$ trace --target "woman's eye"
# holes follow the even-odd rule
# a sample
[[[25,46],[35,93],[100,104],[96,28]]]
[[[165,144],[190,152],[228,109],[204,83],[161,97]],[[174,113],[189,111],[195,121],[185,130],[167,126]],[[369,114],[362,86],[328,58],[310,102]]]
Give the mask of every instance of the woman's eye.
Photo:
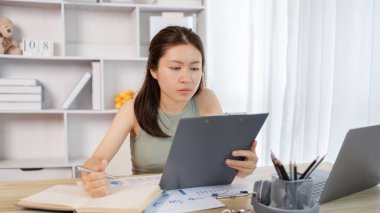
[[[169,68],[176,71],[181,70],[181,67],[171,67]]]
[[[197,71],[201,69],[196,67],[195,68],[191,68],[192,71]]]

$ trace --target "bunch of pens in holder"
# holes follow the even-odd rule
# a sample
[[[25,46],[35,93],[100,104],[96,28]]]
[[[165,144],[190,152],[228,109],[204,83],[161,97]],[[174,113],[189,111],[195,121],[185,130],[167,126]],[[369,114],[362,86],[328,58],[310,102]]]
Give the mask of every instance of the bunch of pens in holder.
[[[312,162],[302,174],[297,173],[297,165],[294,163],[290,163],[289,168],[289,172],[287,172],[281,161],[277,159],[273,153],[271,153],[271,158],[277,173],[273,174],[271,181],[265,180],[256,181],[253,190],[255,194],[252,198],[252,204],[257,212],[272,213],[286,213],[294,211],[300,213],[315,213],[319,212],[319,203],[313,200],[311,196],[312,184],[312,179],[310,176],[323,160],[326,155],[320,158],[318,157]]]
[[[326,155],[320,158],[319,156],[312,162],[302,174],[297,173],[297,167],[296,163],[290,162],[289,167],[289,172],[287,173],[283,165],[280,160],[277,159],[273,153],[272,151],[271,153],[271,158],[279,178],[283,180],[290,180],[307,179],[312,173],[320,164],[324,159]]]

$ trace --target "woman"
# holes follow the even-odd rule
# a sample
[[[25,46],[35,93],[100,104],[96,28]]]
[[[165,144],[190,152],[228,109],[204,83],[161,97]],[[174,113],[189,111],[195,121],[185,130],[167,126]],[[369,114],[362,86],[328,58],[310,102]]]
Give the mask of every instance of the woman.
[[[220,105],[214,93],[210,90],[203,87],[203,73],[205,61],[203,46],[199,36],[189,29],[182,27],[167,27],[159,32],[152,40],[150,44],[145,80],[141,89],[135,98],[125,103],[116,115],[111,126],[92,157],[84,165],[97,172],[88,174],[82,173],[83,184],[85,191],[94,197],[100,197],[107,194],[106,181],[104,173],[107,164],[114,156],[129,133],[131,140],[131,149],[133,170],[134,174],[143,173],[160,173],[163,169],[171,146],[172,140],[180,118],[217,114],[223,113]],[[244,161],[231,160],[227,159],[226,164],[231,167],[238,170],[238,175],[243,177],[252,173],[256,167],[257,159],[255,152],[256,142],[252,142],[251,150],[238,150],[233,152],[233,156],[245,157]]]

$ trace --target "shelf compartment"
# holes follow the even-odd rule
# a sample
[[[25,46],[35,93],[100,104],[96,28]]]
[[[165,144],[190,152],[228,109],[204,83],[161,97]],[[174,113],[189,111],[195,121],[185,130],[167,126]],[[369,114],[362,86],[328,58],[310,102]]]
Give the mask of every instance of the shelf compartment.
[[[85,72],[91,72],[91,61],[82,61],[80,60],[76,61],[54,60],[8,60],[4,58],[0,58],[0,62],[1,66],[0,75],[1,78],[34,78],[38,80],[43,87],[43,109],[61,109],[62,104],[68,95]],[[76,99],[72,105],[75,109],[92,109],[91,92],[91,83],[88,82]]]
[[[47,159],[51,159],[55,162],[67,162],[67,151],[65,142],[63,114],[6,114],[0,113],[0,162],[7,162],[5,161],[15,162],[19,161],[24,162],[32,161],[31,162]],[[0,165],[4,167],[10,164],[1,163]]]
[[[108,58],[113,57],[121,57],[125,58],[138,56],[137,27],[137,13],[135,7],[123,7],[119,8],[115,7],[104,7],[96,5],[84,4],[64,4],[65,30],[65,46],[66,56],[75,56]]]
[[[138,5],[141,11],[147,11],[151,12],[158,11],[169,11],[174,12],[181,11],[191,13],[196,13],[201,11],[205,9],[205,7],[203,6],[170,6],[164,5],[146,4],[142,4]]]
[[[89,159],[105,135],[113,120],[114,114],[67,114],[67,128],[68,150],[69,162],[83,163],[83,159]]]
[[[20,169],[0,169],[0,180],[3,181],[7,181],[38,180],[57,179],[68,178],[72,178],[73,176],[71,167],[67,167],[63,168],[38,168],[30,170]]]
[[[67,167],[68,163],[67,158],[63,158],[59,159],[55,158],[45,158],[43,159],[4,159],[0,160],[0,169],[16,169],[23,168],[21,169],[46,168],[63,167]]]
[[[63,25],[61,17],[61,4],[55,3],[30,2],[12,1],[0,1],[0,12],[1,16],[7,17],[13,22],[15,29],[12,37],[21,43],[23,38],[28,39],[51,40],[54,42],[54,55],[61,55],[62,44],[63,38]],[[46,29],[49,29],[49,33],[46,32]]]
[[[205,26],[201,25],[199,27],[198,15],[202,15],[204,13],[200,12],[192,12],[180,10],[160,10],[154,9],[156,10],[140,10],[140,20],[139,24],[140,28],[140,57],[148,57],[148,50],[150,42],[150,17],[153,16],[161,16],[163,11],[164,12],[179,12],[183,13],[185,17],[189,16],[193,16],[195,20],[194,20],[196,32],[198,35],[200,31],[201,32],[204,33],[203,27]],[[201,38],[202,37],[204,36],[200,34]]]
[[[146,70],[145,72],[146,62],[144,61],[104,61],[104,105],[106,110],[114,109],[115,102],[114,99],[119,93],[125,91],[126,89],[130,89],[136,92],[141,88],[145,76]]]
[[[48,8],[55,8],[60,6],[62,1],[63,0],[32,0],[34,1],[28,0],[2,0],[2,5],[17,6],[31,7]]]
[[[10,55],[0,55],[0,59],[22,60],[37,60],[46,61],[50,60],[55,61],[65,61],[69,62],[78,61],[96,61],[100,60],[119,61],[147,61],[147,57],[106,57],[108,56],[102,57],[88,57],[68,56],[54,56],[50,57],[30,56]]]

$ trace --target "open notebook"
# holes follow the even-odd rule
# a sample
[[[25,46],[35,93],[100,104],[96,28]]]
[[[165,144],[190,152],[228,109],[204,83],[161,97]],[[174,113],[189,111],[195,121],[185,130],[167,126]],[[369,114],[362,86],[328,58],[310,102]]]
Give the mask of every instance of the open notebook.
[[[93,198],[86,194],[82,187],[77,185],[57,185],[43,191],[24,198],[18,201],[17,205],[28,208],[50,210],[66,211],[85,212],[102,212],[106,213],[129,212],[141,212],[157,198],[160,196],[162,191],[158,185],[141,185],[129,187],[115,187],[108,196],[97,198]]]

